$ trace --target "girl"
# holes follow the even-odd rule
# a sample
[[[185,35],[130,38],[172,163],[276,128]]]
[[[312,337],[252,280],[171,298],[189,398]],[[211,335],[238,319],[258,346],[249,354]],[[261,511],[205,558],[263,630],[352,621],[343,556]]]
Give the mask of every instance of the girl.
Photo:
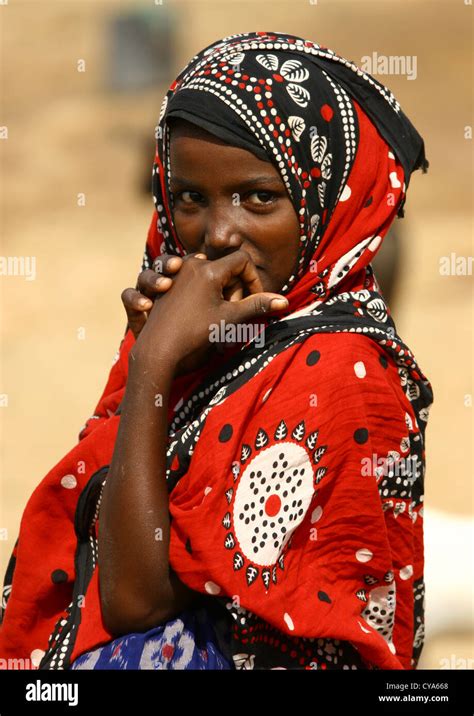
[[[315,43],[279,33],[259,32],[232,36],[205,48],[188,64],[166,94],[159,119],[153,176],[154,212],[137,286],[122,293],[130,322],[100,402],[81,433],[79,444],[45,477],[27,506],[6,581],[12,588],[0,634],[0,656],[36,651],[42,669],[120,668],[399,669],[416,669],[423,644],[423,512],[425,430],[432,388],[397,332],[370,265],[395,215],[402,215],[410,174],[417,168],[427,169],[423,142],[389,90],[351,63]],[[236,328],[252,325],[254,340],[213,341],[209,336],[215,325]]]

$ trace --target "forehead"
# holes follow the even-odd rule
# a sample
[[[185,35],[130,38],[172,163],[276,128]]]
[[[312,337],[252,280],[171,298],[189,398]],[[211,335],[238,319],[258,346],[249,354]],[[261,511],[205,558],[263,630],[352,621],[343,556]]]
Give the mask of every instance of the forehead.
[[[250,151],[228,143],[198,126],[181,118],[176,118],[169,122],[170,127],[169,164],[172,180],[175,173],[181,176],[203,176],[207,173],[210,180],[212,175],[222,181],[223,176],[245,179],[254,174],[270,176],[282,180],[279,172],[272,162],[262,160]],[[220,174],[219,178],[216,173]]]
[[[219,138],[197,125],[182,118],[176,117],[171,117],[167,122],[170,133],[170,143],[179,138],[184,137],[199,139],[210,142],[223,145],[226,143]]]

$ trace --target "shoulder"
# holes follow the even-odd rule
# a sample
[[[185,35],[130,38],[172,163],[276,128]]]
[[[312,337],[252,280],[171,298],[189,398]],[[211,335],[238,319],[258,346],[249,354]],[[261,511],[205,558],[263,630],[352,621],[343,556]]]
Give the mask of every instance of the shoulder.
[[[405,394],[402,387],[397,365],[392,357],[379,343],[362,333],[314,333],[304,341],[290,349],[286,359],[281,355],[282,361],[273,367],[272,383],[277,382],[278,392],[303,406],[313,405],[332,414],[352,410],[376,413],[404,414],[407,409]]]
[[[342,332],[337,333],[317,333],[310,336],[296,348],[292,362],[296,368],[314,368],[314,374],[319,373],[326,379],[336,379],[350,375],[362,380],[370,373],[370,377],[386,380],[388,375],[393,376],[393,370],[398,376],[398,370],[394,361],[384,348],[377,342],[365,334]]]
[[[384,349],[374,339],[370,338],[367,334],[351,332],[330,332],[326,333],[316,333],[309,335],[301,345],[303,350],[310,348],[323,350],[328,353],[332,354],[336,353],[342,357],[348,359],[361,353],[374,356],[385,353]]]

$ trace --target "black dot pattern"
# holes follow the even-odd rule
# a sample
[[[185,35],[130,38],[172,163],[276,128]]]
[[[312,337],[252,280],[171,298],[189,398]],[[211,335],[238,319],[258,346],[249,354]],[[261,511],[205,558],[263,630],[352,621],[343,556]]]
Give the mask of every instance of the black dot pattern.
[[[234,508],[236,535],[242,549],[247,557],[258,564],[273,564],[296,527],[304,519],[313,491],[313,475],[309,455],[298,445],[274,446],[255,458],[244,473],[237,489]]]
[[[395,588],[393,584],[389,586],[377,587],[371,591],[368,603],[362,614],[367,623],[379,632],[387,641],[391,640],[393,630],[395,611]]]
[[[354,433],[354,439],[356,443],[360,444],[364,444],[367,442],[369,435],[368,430],[365,428],[358,428]]]
[[[233,427],[229,424],[225,424],[221,429],[219,433],[219,437],[218,438],[220,442],[226,442],[230,440],[232,436],[233,432]]]
[[[51,579],[53,583],[58,584],[66,582],[68,579],[68,574],[64,570],[58,569],[54,570],[51,574]]]
[[[306,362],[308,366],[314,366],[319,361],[320,357],[320,352],[316,350],[314,350],[308,354],[307,359],[306,357]]]

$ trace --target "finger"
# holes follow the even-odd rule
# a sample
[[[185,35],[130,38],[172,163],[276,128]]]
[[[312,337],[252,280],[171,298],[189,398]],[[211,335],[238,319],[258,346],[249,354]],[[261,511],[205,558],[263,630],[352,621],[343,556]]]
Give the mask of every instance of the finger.
[[[158,257],[153,263],[153,269],[146,269],[139,274],[137,279],[136,290],[152,299],[155,298],[156,293],[165,292],[172,286],[172,279],[167,276],[167,274],[174,275],[181,268],[183,261],[181,257],[163,254]]]
[[[142,296],[135,289],[129,288],[123,291],[121,296],[127,315],[129,327],[136,338],[137,338],[146,322],[148,316],[147,311],[153,306],[153,302],[149,299]]]
[[[126,310],[141,312],[145,310],[150,310],[153,304],[152,300],[143,295],[135,289],[131,288],[126,288],[120,296]]]
[[[175,275],[181,267],[184,260],[190,256],[194,256],[201,259],[207,259],[205,253],[199,253],[195,254],[190,254],[184,258],[172,255],[162,254],[153,263],[154,269],[148,269],[140,273],[138,277],[136,289],[149,298],[154,299],[156,294],[165,292],[172,286],[172,279],[165,274]]]
[[[153,263],[153,272],[160,274],[173,274],[177,272],[181,267],[183,262],[183,258],[175,255],[162,254],[155,259]]]
[[[208,259],[205,253],[200,252],[198,253],[193,253],[187,254],[183,257],[165,254],[158,257],[154,262],[154,269],[156,273],[167,274],[175,274],[181,268],[183,261],[191,257],[202,259]]]
[[[167,276],[163,276],[150,269],[148,269],[140,273],[138,277],[136,289],[137,291],[150,299],[154,299],[157,293],[162,293],[167,291],[171,286],[173,282],[171,278]]]
[[[238,278],[234,283],[226,287],[223,292],[224,299],[231,302],[237,301],[242,299],[244,295],[244,285]]]
[[[233,321],[240,322],[244,322],[250,318],[258,315],[274,313],[282,311],[288,307],[289,303],[287,297],[275,293],[263,292],[246,297],[239,301],[232,303]]]
[[[212,262],[212,274],[217,277],[221,282],[222,290],[233,285],[238,278],[250,294],[255,294],[263,291],[263,287],[256,267],[249,254],[243,250],[238,250]]]
[[[239,262],[234,266],[243,289],[247,289],[250,294],[255,294],[263,291],[263,286],[255,264],[249,254],[245,250],[241,250],[238,252],[244,256],[238,260],[243,262],[243,267],[241,271],[239,269]],[[243,292],[240,298],[243,298]]]
[[[147,314],[143,313],[137,314],[138,313],[132,314],[127,311],[128,325],[134,336],[136,340],[137,339],[146,323],[147,319]]]

